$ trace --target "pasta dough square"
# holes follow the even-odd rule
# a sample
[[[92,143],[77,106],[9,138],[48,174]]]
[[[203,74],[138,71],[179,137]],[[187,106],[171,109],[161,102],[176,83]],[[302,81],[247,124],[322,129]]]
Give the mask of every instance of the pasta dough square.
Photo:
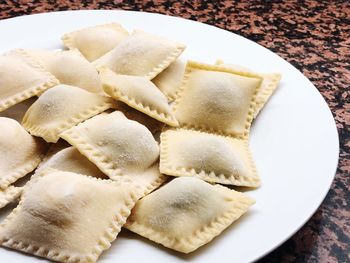
[[[244,74],[248,73],[252,73],[257,75],[261,77],[262,79],[261,85],[256,96],[256,103],[254,113],[254,117],[255,119],[261,110],[265,105],[273,93],[277,88],[281,79],[281,74],[277,73],[255,73],[251,70],[242,66],[233,64],[225,64],[223,61],[219,60],[215,64],[218,65],[232,69],[236,71],[242,72]]]
[[[164,126],[164,123],[160,122],[157,120],[133,108],[122,102],[118,101],[116,103],[116,109],[119,111],[123,112],[123,113],[128,119],[136,121],[145,126],[150,130],[153,135],[160,132]]]
[[[140,123],[127,119],[122,112],[116,111],[109,114],[104,113],[96,116],[62,133],[61,137],[75,147],[104,173],[113,180],[120,180],[120,178],[125,178],[137,185],[141,196],[156,188],[167,179],[166,177],[160,174],[158,166],[159,150],[158,144],[149,130]]]
[[[190,61],[187,64],[182,86],[177,94],[173,107],[176,119],[179,121],[181,127],[191,127],[197,129],[230,136],[238,138],[247,138],[249,135],[249,131],[253,116],[257,91],[261,82],[261,78],[256,75],[248,73],[243,75],[227,68],[198,63]]]
[[[12,106],[38,94],[58,84],[59,82],[54,76],[45,70],[22,50],[14,50],[0,56],[0,112]]]
[[[37,101],[33,103],[24,116],[22,124],[32,135],[41,137],[48,142],[57,142],[61,133],[66,130],[83,121],[108,109],[114,106],[113,101],[111,98],[86,91],[77,87],[65,85],[58,85],[41,95]]]
[[[104,179],[108,179],[109,178],[105,175],[92,163],[75,148],[73,147],[69,147],[61,150],[46,157],[36,170],[36,174],[49,168],[61,171],[67,172],[71,172],[93,177]]]
[[[257,174],[255,165],[248,146],[248,141],[198,131],[182,129],[169,129],[161,134],[160,155],[160,171],[165,174],[175,176],[193,176],[209,182],[216,183],[240,186],[253,187],[258,187],[260,184],[260,180]]]
[[[254,204],[254,200],[243,194],[219,185],[211,185],[197,178],[189,177],[181,177],[173,180],[169,183],[137,202],[125,226],[128,229],[155,242],[159,243],[166,247],[185,253],[189,253],[209,242],[240,217]]]
[[[119,100],[157,120],[172,126],[178,126],[178,122],[177,122],[165,96],[150,80],[145,77],[124,75],[118,75],[109,69],[107,68],[100,68],[100,73],[102,80],[104,91],[114,99]]]
[[[169,102],[173,101],[175,99],[176,95],[177,92],[181,85],[183,77],[185,70],[186,64],[183,60],[179,59],[175,61],[167,68],[153,79],[152,80],[152,81],[162,92],[167,98]]]
[[[103,180],[73,173],[51,170],[47,170],[41,174],[35,176],[25,187],[19,204],[0,226],[0,242],[2,246],[10,248],[56,261],[65,262],[95,262],[103,250],[108,249],[119,233],[137,199],[133,194],[133,189],[124,182],[114,182],[110,180]]]
[[[16,202],[19,198],[22,192],[22,187],[9,186],[9,187],[4,190],[0,190],[0,208],[2,208],[9,204],[10,203]]]
[[[46,150],[46,145],[41,140],[34,138],[15,120],[8,118],[0,117],[0,159],[0,188],[5,189],[20,178],[23,177],[35,169],[41,161]]]
[[[78,87],[94,93],[103,93],[101,82],[97,71],[93,65],[88,61],[76,50],[65,51],[59,50],[42,50],[26,50],[26,52],[40,63],[44,68],[46,70],[55,76],[59,80],[61,84],[64,84]]]
[[[100,57],[111,50],[119,44],[123,39],[129,35],[127,31],[118,23],[109,23],[85,28],[65,34],[62,38],[62,40],[65,46],[70,49],[78,49],[89,61],[93,61]]]
[[[152,79],[170,65],[182,53],[185,48],[184,44],[177,43],[155,35],[144,32],[140,30],[134,30],[132,34],[126,38],[116,47],[94,62],[94,64],[97,68],[104,66],[109,68],[117,74],[143,76]]]

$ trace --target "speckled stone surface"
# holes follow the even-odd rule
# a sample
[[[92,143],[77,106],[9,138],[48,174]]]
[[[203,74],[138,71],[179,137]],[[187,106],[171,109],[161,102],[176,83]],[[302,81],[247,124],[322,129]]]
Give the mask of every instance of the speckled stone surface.
[[[349,192],[350,184],[350,133],[349,129],[350,123],[350,1],[169,1],[78,1],[48,0],[44,1],[32,0],[13,1],[0,0],[0,19],[35,13],[64,10],[91,9],[118,9],[153,12],[182,17],[210,24],[237,33],[262,45],[275,52],[299,69],[309,78],[322,94],[330,107],[336,120],[340,138],[340,160],[336,176],[331,189],[322,205],[316,213],[301,230],[280,247],[259,262],[350,262],[350,196]]]

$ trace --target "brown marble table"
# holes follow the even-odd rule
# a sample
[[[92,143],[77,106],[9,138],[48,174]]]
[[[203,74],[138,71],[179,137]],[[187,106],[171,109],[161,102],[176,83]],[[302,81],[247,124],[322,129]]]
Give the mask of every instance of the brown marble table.
[[[259,262],[350,262],[350,197],[349,193],[350,169],[350,11],[350,1],[298,1],[294,0],[286,1],[178,1],[171,0],[145,1],[120,1],[48,0],[44,1],[34,0],[0,0],[0,19],[36,13],[65,10],[92,9],[120,9],[153,12],[182,17],[210,24],[236,33],[254,41],[274,51],[304,73],[313,83],[325,98],[335,118],[340,138],[340,158],[337,173],[331,188],[325,200],[313,217],[308,221],[306,225],[284,244]]]

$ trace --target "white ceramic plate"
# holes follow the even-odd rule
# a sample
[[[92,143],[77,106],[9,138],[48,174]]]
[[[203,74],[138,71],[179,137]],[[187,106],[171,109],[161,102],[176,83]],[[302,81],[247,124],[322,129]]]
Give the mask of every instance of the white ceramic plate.
[[[32,48],[61,48],[60,36],[64,33],[82,27],[115,21],[122,23],[128,29],[138,28],[183,42],[188,46],[184,56],[188,58],[204,62],[213,63],[218,57],[225,61],[249,67],[257,71],[274,71],[281,72],[283,77],[280,87],[253,124],[250,143],[262,181],[261,188],[247,193],[258,201],[248,214],[230,227],[212,242],[190,255],[182,255],[163,248],[124,230],[108,251],[101,256],[100,262],[140,262],[145,261],[162,262],[248,262],[256,260],[271,251],[287,239],[301,227],[317,209],[328,191],[336,171],[338,156],[338,137],[336,127],[331,112],[320,94],[307,78],[291,65],[272,52],[242,37],[211,26],[187,20],[149,13],[117,11],[74,11],[70,12],[50,13],[21,17],[0,21],[0,53],[17,47]],[[39,262],[37,258],[0,248],[0,257],[2,262]]]

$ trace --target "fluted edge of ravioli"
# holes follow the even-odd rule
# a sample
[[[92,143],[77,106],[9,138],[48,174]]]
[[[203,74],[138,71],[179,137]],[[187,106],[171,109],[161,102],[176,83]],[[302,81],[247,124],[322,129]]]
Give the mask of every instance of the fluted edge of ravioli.
[[[155,109],[148,105],[144,105],[143,103],[138,101],[134,98],[127,95],[118,90],[114,89],[109,93],[114,93],[114,96],[129,106],[140,111],[141,112],[153,118],[170,126],[172,126],[176,127],[179,125],[177,120],[176,119],[173,115],[168,115]],[[106,88],[105,91],[107,90]]]
[[[6,247],[18,250],[30,254],[56,261],[69,263],[84,262],[96,262],[98,258],[104,250],[108,249],[116,238],[117,235],[120,231],[136,202],[139,198],[130,190],[129,198],[125,202],[124,206],[115,214],[114,219],[106,230],[103,236],[97,241],[92,253],[83,257],[79,255],[72,255],[45,247],[41,246],[41,247],[10,238],[5,237],[0,235],[0,245]],[[0,232],[16,215],[22,208],[23,204],[23,194],[18,205],[0,224]],[[40,174],[35,175],[27,185],[23,188],[23,193],[34,183],[46,174],[57,170],[48,168]],[[128,182],[121,180],[119,182],[97,178],[79,174],[75,175],[104,183],[117,185]]]
[[[11,186],[4,190],[0,190],[0,208],[2,208],[9,204],[9,203],[13,202],[17,199],[18,199],[22,192],[23,188],[21,187],[20,187]]]
[[[159,166],[157,161],[148,167],[141,171],[136,171],[130,172],[124,171],[115,163],[110,161],[106,156],[96,149],[73,128],[63,132],[60,137],[65,140],[75,147],[79,152],[87,158],[93,163],[105,174],[113,181],[118,181],[122,179],[127,180],[133,184],[137,188],[136,195],[140,198],[148,194],[157,188],[167,180],[167,176],[159,172],[159,176],[154,180],[149,182],[145,185],[141,185],[136,182],[138,181],[132,178],[135,176],[143,176],[148,173],[156,166]]]
[[[171,53],[164,59],[162,63],[161,63],[156,67],[151,70],[146,76],[147,77],[150,79],[152,79],[154,78],[165,69],[174,61],[178,58],[185,49],[187,47],[183,44],[177,44],[177,46],[172,53]]]
[[[29,122],[29,116],[31,108],[34,104],[30,107],[23,117],[22,124],[25,129],[32,135],[42,137],[45,141],[55,143],[58,141],[62,132],[82,122],[110,108],[113,108],[114,106],[113,100],[111,98],[96,94],[96,96],[101,96],[101,103],[85,110],[75,115],[70,117],[62,122],[58,124],[58,126],[52,129],[47,128],[38,126],[36,124]]]
[[[70,50],[75,50],[78,52],[85,58],[90,62],[99,58],[90,59],[89,56],[85,56],[81,50],[79,48],[75,42],[74,37],[75,35],[87,30],[92,29],[94,29],[104,27],[111,27],[115,29],[118,28],[121,32],[125,34],[125,36],[129,35],[129,32],[120,24],[116,22],[113,22],[109,23],[97,25],[86,27],[81,28],[67,33],[62,36],[61,39],[65,47],[66,47]],[[103,53],[100,57],[104,55]],[[105,52],[106,53],[110,51]]]
[[[238,75],[242,77],[247,77],[254,78],[262,80],[261,76],[253,73],[234,70],[228,67],[215,65],[211,65],[193,61],[188,61],[186,65],[184,76],[181,84],[176,93],[174,102],[173,103],[173,111],[176,112],[179,102],[183,96],[184,91],[185,92],[187,83],[192,70],[203,70],[220,72],[233,74]],[[245,139],[249,138],[249,135],[251,124],[254,118],[254,113],[256,105],[257,96],[260,84],[255,90],[252,98],[249,105],[248,114],[245,123],[244,132],[241,134],[233,134],[229,132],[225,132],[208,126],[199,125],[188,123],[180,123],[180,126],[183,128],[193,129],[202,131],[206,131],[210,133],[213,133],[225,136],[229,136],[234,138]]]
[[[265,87],[260,87],[259,91],[258,92],[256,100],[256,104],[254,114],[254,120],[277,88],[282,76],[280,73],[256,73],[247,68],[243,67],[243,66],[227,64],[223,61],[219,59],[215,63],[215,65],[227,67],[236,70],[247,73],[253,73],[259,75],[263,80],[260,86],[264,86],[264,82],[268,82],[267,86]]]
[[[226,202],[232,202],[232,207],[214,219],[214,220],[198,229],[190,235],[180,239],[165,235],[160,232],[145,225],[132,220],[132,214],[128,219],[124,227],[138,234],[164,246],[178,251],[184,253],[189,253],[208,243],[217,236],[221,234],[227,227],[246,213],[250,207],[256,202],[251,198],[242,193],[232,190],[220,185],[212,185],[222,191],[226,191],[233,199],[225,199]]]
[[[159,172],[159,176],[154,180],[150,181],[146,184],[142,183],[140,183],[132,177],[137,176],[143,177],[141,176],[148,176],[145,174],[149,172],[153,169],[158,169],[159,171],[159,163],[155,162],[152,166],[143,172],[136,174],[132,175],[126,174],[124,178],[131,182],[137,189],[135,193],[139,199],[146,196],[158,188],[164,183],[168,180],[168,176],[162,174],[158,171]],[[119,180],[118,178],[110,179],[113,180]]]
[[[139,100],[126,94],[120,90],[117,86],[113,85],[107,81],[107,79],[104,80],[103,76],[107,76],[107,74],[116,74],[106,67],[101,67],[97,69],[102,77],[102,83],[104,91],[113,98],[121,101],[133,108],[153,118],[170,126],[177,127],[179,124],[170,108],[166,109],[162,112],[163,111],[158,110],[151,105],[146,105],[146,103]],[[154,83],[148,80],[160,94],[164,96],[164,100],[167,101],[166,96],[156,87]],[[127,76],[130,77],[140,77],[138,76]],[[170,112],[166,112],[167,109]],[[148,103],[152,104],[151,102]]]
[[[59,80],[61,84],[64,84],[78,87],[87,91],[103,95],[104,94],[101,83],[98,73],[91,63],[87,60],[80,51],[76,49],[64,50],[58,49],[54,50],[36,49],[26,49],[25,52],[33,59],[39,62],[45,70],[49,72],[53,75]],[[71,63],[73,67],[73,70],[67,70],[71,68]],[[67,67],[61,66],[63,65],[67,65]]]
[[[124,172],[113,163],[101,153],[93,147],[77,133],[73,129],[69,129],[62,133],[61,137],[79,150],[79,152],[87,158],[93,163],[105,174],[113,181],[125,180],[129,182],[134,185],[137,189],[136,194],[138,198],[145,196],[157,188],[167,180],[167,176],[162,174],[155,180],[150,182],[146,185],[139,185],[133,180],[133,176],[141,176],[145,173],[149,172],[149,170],[153,168],[154,165],[158,165],[157,161],[154,164],[143,171],[140,171],[135,174]]]
[[[173,46],[171,52],[167,52],[170,53],[158,62],[156,66],[153,66],[153,68],[151,68],[146,72],[138,74],[133,73],[129,72],[117,72],[115,73],[119,73],[127,75],[142,76],[147,78],[151,80],[164,70],[174,61],[178,58],[185,49],[187,47],[184,44],[170,40],[164,38],[159,36],[156,36],[157,37],[163,39],[167,41],[171,41]],[[112,50],[106,53],[106,54],[99,58],[94,61],[93,60],[93,64],[97,69],[103,66],[109,67],[110,69],[109,63],[105,61],[115,50],[116,49],[112,49]],[[135,29],[129,37],[133,37],[136,34],[144,34],[151,35],[150,33],[147,33],[141,30]],[[155,35],[152,34],[153,37]],[[118,48],[118,45],[117,47],[114,48]],[[111,69],[114,71],[112,68]]]
[[[25,160],[13,170],[11,172],[3,174],[0,178],[0,189],[5,189],[10,185],[15,182],[19,179],[25,176],[34,170],[41,162],[44,157],[45,154],[47,149],[47,146],[41,139],[32,137],[29,133],[27,133],[21,125],[15,121],[21,128],[26,133],[29,135],[32,141],[32,150],[35,150],[37,154],[33,154],[30,156],[30,160]]]
[[[30,162],[25,163],[16,169],[17,170],[8,174],[7,174],[5,178],[1,178],[0,181],[0,189],[5,189],[11,184],[15,182],[19,179],[23,177],[33,171],[41,162],[43,158],[43,154],[42,156],[34,156]]]
[[[13,95],[0,102],[0,112],[11,107],[12,106],[17,104],[23,101],[39,94],[54,86],[59,84],[59,80],[54,76],[50,73],[44,70],[44,69],[39,62],[35,61],[32,57],[28,55],[24,49],[18,49],[14,50],[9,52],[9,53],[13,52],[17,53],[25,59],[27,63],[31,65],[34,69],[38,71],[48,78],[48,80],[40,85],[24,90],[21,92],[15,95]]]
[[[182,59],[179,58],[173,62],[165,69],[154,78],[153,77],[152,81],[161,91],[167,98],[169,102],[173,102],[175,100],[175,96],[179,87],[180,87],[185,70],[186,62]],[[171,81],[174,81],[175,79],[176,85],[175,83],[171,83]],[[169,82],[170,80],[170,83],[166,83]]]
[[[259,113],[265,105],[272,95],[277,88],[282,76],[280,73],[263,73],[260,75],[264,78],[263,82],[265,79],[269,79],[269,83],[265,89],[262,90],[264,91],[259,92],[256,100],[256,104],[254,114],[254,118],[256,118]]]
[[[202,169],[200,170],[192,168],[178,167],[174,167],[168,162],[169,158],[168,154],[169,150],[167,134],[163,131],[161,135],[160,154],[160,169],[162,173],[172,176],[181,177],[185,176],[188,177],[197,177],[205,181],[213,183],[217,183],[230,185],[250,187],[260,187],[261,183],[251,152],[249,148],[249,144],[248,140],[243,140],[245,150],[249,163],[249,169],[253,175],[250,177],[240,176],[238,177],[233,175],[227,176],[223,174],[217,174],[213,172],[208,173],[208,172]],[[217,136],[221,136],[229,139],[233,139],[225,135],[220,135],[214,134]],[[207,132],[197,130],[194,131],[206,134]]]

